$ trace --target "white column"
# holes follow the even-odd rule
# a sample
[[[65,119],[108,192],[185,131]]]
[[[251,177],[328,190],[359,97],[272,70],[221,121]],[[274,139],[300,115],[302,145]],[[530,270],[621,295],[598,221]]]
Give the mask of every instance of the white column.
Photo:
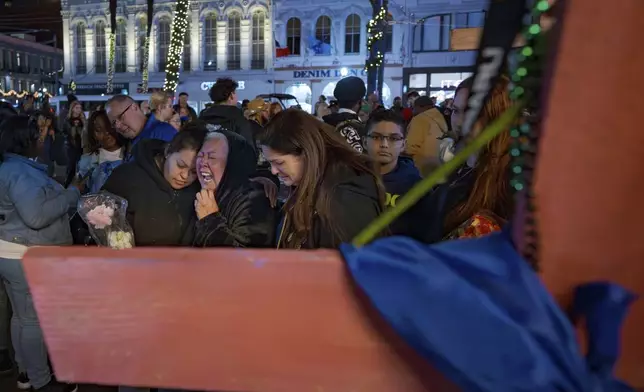
[[[156,54],[157,50],[156,45],[156,40],[157,28],[156,24],[153,24],[150,36],[148,60],[148,69],[149,73],[156,72],[158,60],[157,61]]]
[[[251,52],[250,50],[251,36],[250,32],[251,26],[251,20],[247,17],[242,17],[240,24],[240,38],[241,42],[240,57],[240,65],[242,70],[246,70],[250,69]]]
[[[367,38],[367,28],[366,26],[371,17],[367,17],[367,19],[361,20],[361,27],[360,32],[361,36],[360,55],[364,57],[368,56],[367,55],[367,44],[366,46]],[[398,42],[396,41],[394,40],[394,42]]]
[[[225,71],[227,68],[227,48],[228,44],[227,29],[227,21],[220,16],[217,21],[217,71]]]
[[[308,57],[309,53],[308,49],[308,45],[309,37],[314,36],[313,25],[312,23],[306,21],[302,21],[301,28],[301,36],[300,40],[301,44],[301,53],[302,57]]]
[[[75,30],[70,28],[69,33],[69,43],[71,52],[69,57],[70,69],[69,74],[71,75],[75,75],[76,73],[76,68],[77,56],[75,55],[76,51],[75,44]]]
[[[265,62],[264,69],[272,69],[274,65],[274,61],[273,60],[275,52],[274,43],[273,32],[272,19],[269,13],[266,17],[265,21],[264,32],[264,38]]]
[[[95,73],[95,61],[94,57],[95,53],[94,34],[94,29],[89,27],[85,31],[86,38],[85,47],[86,55],[86,59],[87,73]]]
[[[62,11],[61,13],[63,20],[63,34],[62,41],[63,39],[64,60],[64,78],[68,79],[72,73],[72,63],[73,43],[70,36],[70,11]]]
[[[190,34],[191,60],[191,71],[197,71],[201,70],[202,64],[201,57],[203,49],[202,35],[203,27],[199,20],[199,3],[193,1],[191,11],[190,32],[187,33]]]
[[[136,54],[137,38],[135,30],[136,22],[136,15],[133,10],[129,12],[127,16],[127,69],[126,67],[127,72],[134,73],[136,72]]]
[[[331,56],[345,55],[345,33],[344,29],[345,25],[345,20],[341,20],[336,18],[332,20],[331,31],[331,38],[330,42],[331,46]]]

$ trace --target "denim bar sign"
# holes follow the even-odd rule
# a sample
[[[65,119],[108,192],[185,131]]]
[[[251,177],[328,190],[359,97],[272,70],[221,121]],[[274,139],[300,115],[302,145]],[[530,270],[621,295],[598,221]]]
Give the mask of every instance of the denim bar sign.
[[[303,70],[293,71],[293,79],[303,79],[310,78],[314,79],[331,78],[341,78],[351,76],[366,77],[366,73],[364,69],[342,68],[338,69],[323,69]]]

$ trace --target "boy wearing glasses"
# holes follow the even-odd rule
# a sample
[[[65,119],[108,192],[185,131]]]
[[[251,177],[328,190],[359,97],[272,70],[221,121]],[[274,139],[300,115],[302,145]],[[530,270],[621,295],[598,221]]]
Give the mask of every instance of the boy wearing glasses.
[[[406,145],[406,131],[405,122],[402,116],[394,110],[380,110],[371,114],[366,124],[366,134],[364,145],[367,153],[374,163],[381,176],[386,192],[386,207],[393,207],[405,193],[422,178],[412,159],[401,155]],[[409,210],[389,227],[393,235],[403,235],[422,240],[423,236],[423,226],[422,200]]]

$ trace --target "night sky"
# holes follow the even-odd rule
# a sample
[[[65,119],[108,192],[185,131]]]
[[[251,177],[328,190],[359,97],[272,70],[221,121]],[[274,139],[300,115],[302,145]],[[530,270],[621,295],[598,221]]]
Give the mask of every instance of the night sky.
[[[6,0],[0,0],[0,32],[17,32],[23,29],[46,29],[54,31],[57,35],[58,43],[58,47],[62,48],[62,19],[60,13],[60,0],[10,0],[11,7],[5,7]],[[44,41],[53,39],[53,34],[45,32],[36,34],[38,41]]]

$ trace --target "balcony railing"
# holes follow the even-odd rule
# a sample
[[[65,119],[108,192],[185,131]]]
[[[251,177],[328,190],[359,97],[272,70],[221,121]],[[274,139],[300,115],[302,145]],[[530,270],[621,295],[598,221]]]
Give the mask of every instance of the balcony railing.
[[[217,71],[217,66],[216,61],[208,61],[203,63],[203,70],[206,71]]]
[[[252,59],[251,62],[251,69],[264,69],[265,65],[265,61],[262,57],[261,59]]]
[[[240,60],[228,60],[227,63],[227,69],[230,70],[240,70],[241,68],[241,64]]]

